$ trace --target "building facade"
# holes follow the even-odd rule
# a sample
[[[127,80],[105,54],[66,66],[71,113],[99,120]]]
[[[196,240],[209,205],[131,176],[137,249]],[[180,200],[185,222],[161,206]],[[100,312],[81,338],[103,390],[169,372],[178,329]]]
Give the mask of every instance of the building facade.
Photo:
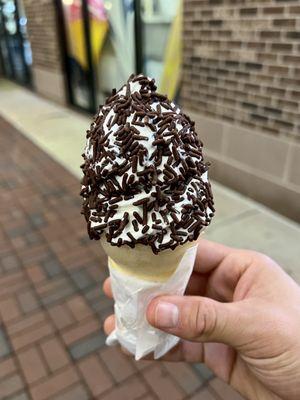
[[[213,164],[212,175],[215,179],[259,201],[292,218],[300,220],[300,23],[300,6],[298,1],[264,1],[242,0],[238,1],[218,0],[184,0],[184,27],[183,40],[184,46],[181,100],[186,111],[192,113],[209,157]]]
[[[208,159],[212,161],[211,176],[220,182],[241,192],[294,219],[300,220],[300,6],[297,1],[253,0],[183,0],[182,7],[180,0],[22,0],[1,0],[3,4],[15,4],[19,14],[26,18],[26,26],[16,40],[30,41],[32,60],[27,60],[29,77],[26,81],[37,93],[58,102],[92,112],[102,103],[112,87],[119,87],[133,71],[142,72],[156,78],[160,90],[179,101],[185,110],[196,122],[197,130],[204,144]]]
[[[40,94],[55,101],[62,103],[66,103],[66,90],[64,69],[61,42],[61,38],[59,32],[57,11],[52,0],[43,0],[39,1],[29,0],[23,0],[27,21],[27,26],[32,52],[32,66],[31,70],[33,87]]]

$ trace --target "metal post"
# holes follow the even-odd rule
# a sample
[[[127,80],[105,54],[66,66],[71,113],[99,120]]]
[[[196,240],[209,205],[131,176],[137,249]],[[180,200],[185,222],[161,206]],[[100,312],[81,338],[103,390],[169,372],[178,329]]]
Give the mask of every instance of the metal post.
[[[90,94],[91,111],[94,112],[96,111],[96,106],[95,85],[94,72],[92,56],[91,47],[90,23],[89,18],[88,4],[88,0],[82,0],[82,11],[84,27],[84,31],[86,48],[86,52],[88,64],[88,82]]]
[[[72,85],[71,80],[71,74],[70,67],[68,59],[68,50],[66,30],[62,1],[60,0],[55,0],[55,5],[57,25],[61,53],[63,61],[63,68],[65,80],[65,86],[66,96],[68,103],[74,105],[74,97]]]
[[[24,68],[25,74],[25,81],[27,82],[23,82],[30,86],[31,84],[31,72],[26,62],[24,51],[24,38],[21,32],[19,23],[20,21],[19,9],[18,2],[17,0],[14,1],[15,7],[15,18],[17,29],[17,35],[20,48],[21,46],[21,51],[22,63]]]
[[[0,3],[0,7],[2,5],[0,8],[0,28],[2,24],[2,32],[0,32],[4,40],[5,45],[7,52],[9,67],[10,71],[8,72],[9,73],[5,72],[7,78],[11,79],[15,79],[15,70],[12,57],[9,46],[8,42],[9,40],[8,34],[5,26],[5,22],[3,14],[3,4],[1,4]],[[4,63],[6,61],[5,59]]]
[[[135,25],[135,43],[136,73],[138,74],[143,72],[143,24],[141,12],[141,0],[134,0],[134,5],[135,19],[134,17]]]

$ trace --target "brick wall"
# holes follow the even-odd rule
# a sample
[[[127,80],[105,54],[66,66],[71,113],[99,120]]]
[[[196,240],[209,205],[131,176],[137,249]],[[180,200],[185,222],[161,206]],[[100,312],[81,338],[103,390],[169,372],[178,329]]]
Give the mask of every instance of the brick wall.
[[[65,102],[64,81],[62,66],[62,58],[57,26],[57,19],[54,1],[50,0],[44,0],[40,1],[32,0],[23,0],[28,21],[28,31],[31,44],[33,59],[33,74],[35,86],[38,92],[44,95],[60,102]]]
[[[300,199],[300,148],[300,5],[298,0],[275,1],[255,0],[184,0],[184,59],[181,101],[186,111],[190,111],[198,123],[198,129],[208,149],[209,156],[216,161],[212,173],[215,178],[245,193],[290,216],[295,217]],[[280,196],[287,198],[284,207]]]

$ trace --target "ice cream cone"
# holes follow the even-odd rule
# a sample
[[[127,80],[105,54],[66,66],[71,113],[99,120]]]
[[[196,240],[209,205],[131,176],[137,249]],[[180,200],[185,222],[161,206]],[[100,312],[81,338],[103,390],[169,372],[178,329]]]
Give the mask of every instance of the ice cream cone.
[[[174,273],[187,249],[195,245],[195,242],[188,242],[183,245],[179,246],[174,250],[167,249],[161,252],[157,255],[153,253],[151,247],[140,244],[136,245],[134,250],[127,246],[117,247],[118,246],[113,246],[104,239],[101,239],[101,243],[104,250],[108,256],[110,261],[110,267],[123,273],[130,276],[144,280],[154,282],[165,282]]]
[[[119,343],[139,359],[153,351],[156,358],[160,357],[177,344],[178,338],[158,330],[149,325],[146,316],[147,306],[153,297],[166,293],[183,296],[193,269],[196,253],[196,240],[209,224],[214,214],[213,198],[207,172],[209,165],[203,159],[202,144],[199,140],[193,123],[176,104],[157,92],[154,80],[142,75],[132,75],[119,91],[113,90],[111,95],[100,109],[87,133],[87,142],[84,152],[83,177],[81,195],[84,199],[82,211],[85,217],[90,238],[99,240],[108,256],[112,290],[115,302],[114,308],[116,319],[115,329],[106,340],[108,344]]]

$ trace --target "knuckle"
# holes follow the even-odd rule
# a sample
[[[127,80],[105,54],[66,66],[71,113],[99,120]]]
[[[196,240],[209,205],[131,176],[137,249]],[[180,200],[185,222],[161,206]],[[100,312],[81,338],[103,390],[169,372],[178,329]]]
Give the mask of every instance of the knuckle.
[[[251,251],[249,252],[252,256],[252,261],[255,261],[257,265],[258,264],[273,268],[276,264],[274,260],[272,258],[265,254],[255,251]]]
[[[239,251],[233,251],[226,256],[226,260],[229,265],[235,265],[237,261],[238,257],[237,258],[238,254]]]
[[[262,253],[258,252],[253,252],[254,256],[254,257],[258,262],[266,264],[273,264],[274,262],[270,257]]]
[[[271,269],[273,270],[277,265],[277,263],[270,257],[264,254],[257,251],[251,250],[238,250],[239,255],[241,256],[244,261],[244,264],[250,266],[250,265],[258,268],[261,269],[262,267],[266,269]]]
[[[226,257],[226,258],[229,265],[237,270],[239,270],[243,269],[248,266],[252,263],[256,256],[256,252],[248,250],[245,250],[237,249],[233,251]]]
[[[186,321],[189,334],[190,338],[194,339],[198,339],[202,336],[208,335],[214,331],[216,323],[216,314],[211,302],[206,300],[202,299],[198,301],[195,301],[191,309],[190,309],[188,317]]]
[[[254,261],[258,259],[262,254],[256,251],[252,250],[244,249],[246,250],[237,250],[237,254],[238,254],[240,259],[244,261],[243,262],[245,265],[249,265],[253,263],[254,263]]]

